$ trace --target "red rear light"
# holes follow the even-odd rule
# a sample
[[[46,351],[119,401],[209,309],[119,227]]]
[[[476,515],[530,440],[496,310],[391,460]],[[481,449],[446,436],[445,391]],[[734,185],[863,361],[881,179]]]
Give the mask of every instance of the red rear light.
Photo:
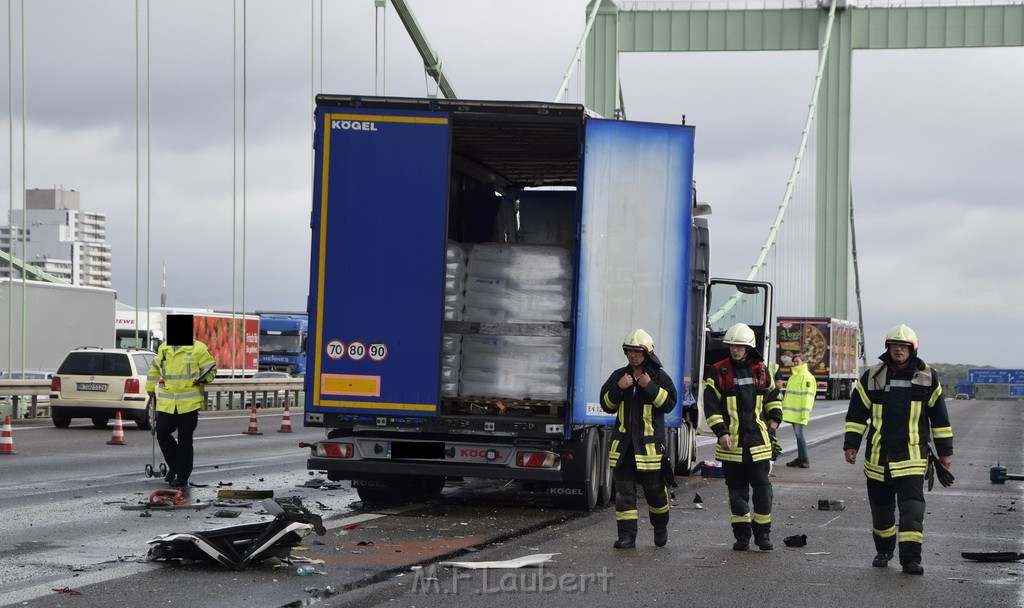
[[[349,443],[334,443],[324,442],[319,444],[318,445],[318,449],[319,455],[334,458],[353,458],[353,444]]]
[[[140,393],[140,381],[136,378],[130,378],[125,380],[124,391],[127,394],[136,394]]]
[[[60,392],[61,388],[61,380],[59,376],[52,376],[51,381],[50,390],[54,392]]]
[[[516,457],[516,462],[518,467],[535,468],[550,468],[555,466],[556,460],[555,454],[551,452],[534,452],[518,451]]]

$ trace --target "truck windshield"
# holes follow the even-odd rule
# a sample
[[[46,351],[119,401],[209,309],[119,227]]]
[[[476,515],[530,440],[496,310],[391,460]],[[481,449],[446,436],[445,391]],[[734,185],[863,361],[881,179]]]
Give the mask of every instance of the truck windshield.
[[[259,341],[259,352],[264,353],[287,354],[300,354],[305,351],[301,336],[297,335],[279,335],[261,334]]]

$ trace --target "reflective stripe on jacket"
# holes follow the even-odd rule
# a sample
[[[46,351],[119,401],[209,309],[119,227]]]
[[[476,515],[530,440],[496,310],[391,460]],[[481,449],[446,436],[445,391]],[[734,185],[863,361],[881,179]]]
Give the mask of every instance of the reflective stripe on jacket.
[[[927,456],[923,446],[932,438],[939,456],[953,455],[953,432],[936,372],[917,358],[913,358],[904,370],[890,368],[887,353],[881,363],[875,365],[863,374],[851,399],[846,418],[844,449],[859,450],[862,439],[866,435],[864,471],[868,478],[884,482],[885,466],[889,467],[891,478],[926,474]]]
[[[814,405],[817,387],[816,378],[809,372],[806,363],[791,367],[792,374],[786,384],[785,393],[782,404],[783,412],[783,421],[786,422],[806,425],[810,419],[811,411]]]
[[[186,413],[202,409],[205,404],[204,386],[216,376],[216,364],[206,345],[197,340],[192,346],[170,346],[165,343],[160,345],[147,376],[146,386],[147,392],[156,392],[157,396],[156,411],[168,413]]]
[[[716,443],[716,459],[725,462],[743,462],[744,448],[749,450],[752,461],[757,462],[771,459],[772,449],[765,419],[773,419],[780,425],[782,421],[782,407],[780,395],[769,370],[758,358],[738,363],[729,358],[713,365],[705,381],[703,397],[705,415],[708,425],[718,438],[728,433],[732,439],[731,449],[726,450]],[[760,379],[762,372],[766,377]]]
[[[668,374],[658,365],[648,363],[644,367],[652,381],[644,388],[634,381],[633,387],[623,390],[617,384],[624,374],[631,373],[628,366],[614,371],[603,386],[600,395],[600,405],[604,411],[616,414],[616,421],[609,450],[609,466],[615,469],[622,454],[632,445],[637,471],[658,471],[661,467],[664,450],[664,414],[671,412],[675,407],[677,396],[674,384]],[[652,353],[648,358],[655,358]]]

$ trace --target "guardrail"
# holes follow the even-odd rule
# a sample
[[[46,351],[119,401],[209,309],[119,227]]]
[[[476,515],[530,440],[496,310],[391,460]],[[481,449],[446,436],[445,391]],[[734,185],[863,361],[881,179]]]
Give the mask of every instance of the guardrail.
[[[300,378],[217,378],[206,387],[207,399],[206,410],[250,409],[254,403],[259,407],[283,407],[284,402],[294,406],[302,402],[304,380]],[[29,405],[25,412],[25,418],[49,417],[50,380],[0,380],[0,398],[10,399],[12,418],[19,418],[20,405],[23,400],[29,400]]]

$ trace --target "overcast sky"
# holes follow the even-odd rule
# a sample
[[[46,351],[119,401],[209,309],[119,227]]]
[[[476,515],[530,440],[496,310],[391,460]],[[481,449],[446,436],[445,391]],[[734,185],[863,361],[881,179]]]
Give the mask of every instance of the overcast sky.
[[[170,305],[242,309],[242,241],[241,80],[233,80],[232,32],[234,3],[224,0],[153,1],[150,25],[150,172],[137,162],[135,1],[131,0],[35,0],[26,3],[22,45],[18,2],[13,2],[14,91],[7,85],[8,16],[2,12],[0,124],[0,166],[14,168],[0,173],[0,195],[6,208],[13,187],[20,206],[21,48],[26,62],[25,185],[30,188],[62,187],[79,191],[83,209],[106,213],[119,301],[147,305],[145,205],[152,208],[150,304],[159,304],[161,261],[166,260]],[[918,330],[924,360],[1024,368],[1018,302],[1024,301],[1019,245],[1024,224],[1024,120],[1024,49],[858,51],[853,61],[852,170],[868,358],[880,354],[885,330],[905,322]],[[386,11],[383,73],[375,71],[375,10],[373,0],[257,0],[247,7],[244,217],[245,221],[244,309],[305,309],[308,287],[311,160],[311,100],[314,92],[422,96],[436,91],[423,75],[421,60],[390,6]],[[696,175],[702,200],[712,203],[712,272],[718,276],[745,276],[776,214],[798,145],[816,69],[815,52],[638,54],[621,58],[623,90],[630,119],[676,123],[683,113],[697,129]],[[461,98],[552,101],[585,25],[586,0],[408,0]],[[135,232],[137,199],[142,201],[139,270]],[[9,137],[7,93],[14,99],[14,140]],[[142,151],[146,151],[146,99],[141,99]],[[576,78],[565,101],[583,101]]]

